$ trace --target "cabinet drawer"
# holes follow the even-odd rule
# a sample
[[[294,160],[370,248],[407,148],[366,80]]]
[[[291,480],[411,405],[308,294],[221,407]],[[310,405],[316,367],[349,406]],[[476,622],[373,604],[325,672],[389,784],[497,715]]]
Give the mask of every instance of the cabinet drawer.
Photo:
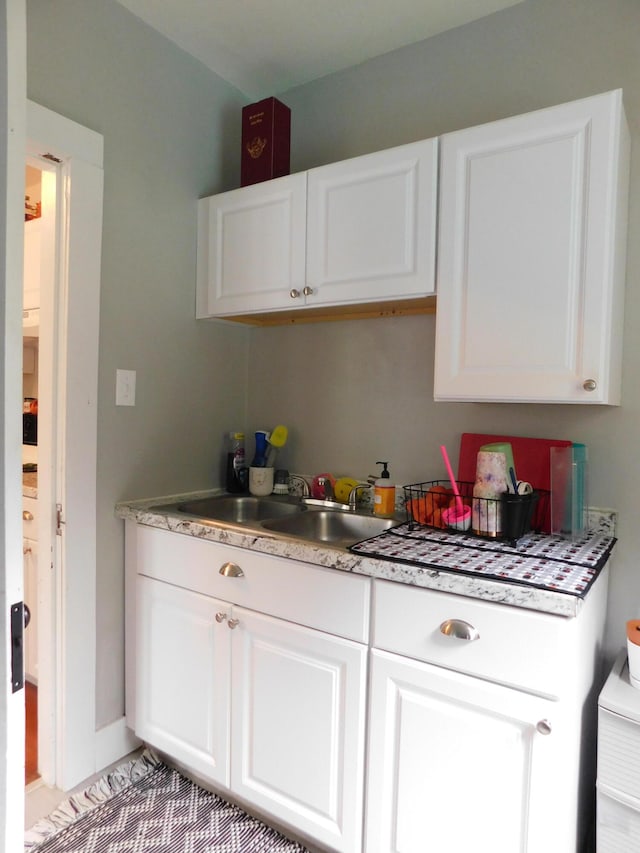
[[[598,713],[598,783],[633,798],[640,804],[640,725],[635,721],[624,717],[600,707]]]
[[[631,853],[640,849],[640,811],[632,805],[619,799],[605,791],[598,789],[597,800],[597,853]]]
[[[564,680],[562,644],[570,632],[569,619],[545,614],[391,582],[374,581],[374,646],[382,649],[551,697],[559,696]],[[473,640],[465,640],[443,634],[440,626],[448,620],[461,620],[473,627],[479,636]]]
[[[203,540],[190,536],[138,525],[136,550],[137,572],[148,576],[274,616],[361,642],[367,642],[369,632],[370,581],[366,578],[231,546]],[[220,569],[228,562],[242,569],[242,577],[231,577],[220,574]]]
[[[23,538],[27,538],[37,540],[37,513],[38,503],[36,498],[23,497]]]

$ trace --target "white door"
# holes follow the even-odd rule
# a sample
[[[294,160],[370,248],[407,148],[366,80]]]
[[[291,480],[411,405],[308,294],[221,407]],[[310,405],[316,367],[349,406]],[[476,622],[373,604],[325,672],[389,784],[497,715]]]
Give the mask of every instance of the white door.
[[[0,0],[0,60],[3,70],[3,92],[0,98],[0,291],[0,364],[1,380],[0,411],[2,427],[0,446],[0,572],[0,624],[3,640],[3,651],[0,655],[0,678],[3,685],[0,703],[0,850],[17,851],[23,848],[24,781],[24,690],[13,690],[11,667],[11,606],[23,600],[20,459],[20,445],[22,331],[21,327],[22,299],[25,111],[26,79],[26,40],[25,3],[21,0]]]
[[[619,91],[445,135],[441,139],[437,320],[434,399],[602,403],[619,403],[628,169],[628,135]]]
[[[306,172],[283,177],[200,200],[198,211],[198,246],[196,314],[198,318],[248,313],[304,306],[306,195]]]
[[[232,755],[231,791],[329,847],[347,853],[361,849],[366,675],[366,646],[234,606],[232,653]]]
[[[576,829],[562,822],[562,793],[556,783],[559,771],[554,743],[559,734],[552,730],[557,720],[557,703],[399,656],[373,650],[368,765],[368,794],[365,853],[422,853],[426,850],[474,851],[481,853],[547,853],[552,850],[574,851],[570,841]],[[535,725],[548,721],[552,734],[540,734]]]
[[[39,610],[39,763],[43,781],[67,790],[96,772],[95,681],[96,619],[95,615],[97,383],[100,267],[102,226],[102,137],[32,102],[27,102],[27,159],[43,168],[43,222],[51,227],[42,237],[43,249],[49,240],[53,263],[42,267],[47,280],[41,283],[40,314],[38,490],[39,516],[38,534],[39,580],[42,606]],[[23,185],[25,152],[23,147],[21,169]],[[56,209],[53,216],[47,215],[47,207]]]
[[[230,609],[224,602],[140,575],[137,579],[136,600],[136,648],[138,665],[136,669],[136,734],[145,741],[170,755],[204,777],[229,787],[230,665],[231,632],[227,628],[226,619]]]
[[[429,295],[435,293],[437,177],[438,141],[430,139],[378,152],[310,170],[308,174],[307,255],[307,284],[310,290],[305,302],[308,306],[358,303],[390,300]]]

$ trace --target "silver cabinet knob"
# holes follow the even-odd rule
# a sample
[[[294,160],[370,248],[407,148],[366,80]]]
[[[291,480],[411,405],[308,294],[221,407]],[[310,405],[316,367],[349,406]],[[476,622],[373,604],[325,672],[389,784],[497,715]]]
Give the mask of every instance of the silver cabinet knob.
[[[300,297],[300,292],[297,288],[292,288],[289,294],[292,299],[295,299]]]
[[[240,619],[235,618],[231,618],[233,619],[229,619],[227,624],[230,629],[235,629],[239,624]]]
[[[456,619],[449,619],[440,624],[440,632],[446,636],[458,639],[469,641],[477,640],[480,636],[478,631],[469,623],[464,620]]]
[[[244,577],[244,573],[240,566],[232,562],[227,562],[220,567],[219,572],[222,575],[226,577]]]
[[[227,618],[227,614],[221,611],[215,614],[215,616],[216,622],[220,623],[224,622]]]
[[[536,728],[539,733],[543,735],[548,735],[551,733],[552,729],[550,722],[546,719],[542,719],[536,724]]]
[[[597,382],[592,379],[588,379],[583,382],[583,390],[591,392],[597,390]]]
[[[29,511],[24,509],[22,515],[23,521],[32,521],[34,518],[33,514]]]
[[[313,288],[312,288],[308,285],[303,288],[303,292],[304,296],[309,296],[313,294]]]

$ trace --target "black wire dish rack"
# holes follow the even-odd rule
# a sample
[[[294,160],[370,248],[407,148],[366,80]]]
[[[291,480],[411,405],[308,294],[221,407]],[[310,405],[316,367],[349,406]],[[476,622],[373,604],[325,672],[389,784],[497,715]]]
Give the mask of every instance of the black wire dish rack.
[[[471,522],[468,530],[460,530],[458,526],[447,526],[445,510],[456,505],[456,499],[448,480],[434,480],[404,486],[405,507],[410,530],[422,526],[443,530],[451,534],[468,535],[514,543],[531,531],[538,532],[548,529],[550,514],[550,494],[548,490],[537,489],[523,495],[506,492],[494,498],[473,497],[474,482],[457,482],[463,505],[471,509]]]

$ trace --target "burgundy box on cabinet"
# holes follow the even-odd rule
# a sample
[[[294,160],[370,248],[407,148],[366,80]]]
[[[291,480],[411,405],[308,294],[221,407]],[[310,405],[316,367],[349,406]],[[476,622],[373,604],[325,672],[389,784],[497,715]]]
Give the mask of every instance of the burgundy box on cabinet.
[[[289,174],[290,168],[290,141],[291,111],[287,106],[272,96],[259,102],[244,107],[242,111],[242,146],[241,169],[241,187]]]

